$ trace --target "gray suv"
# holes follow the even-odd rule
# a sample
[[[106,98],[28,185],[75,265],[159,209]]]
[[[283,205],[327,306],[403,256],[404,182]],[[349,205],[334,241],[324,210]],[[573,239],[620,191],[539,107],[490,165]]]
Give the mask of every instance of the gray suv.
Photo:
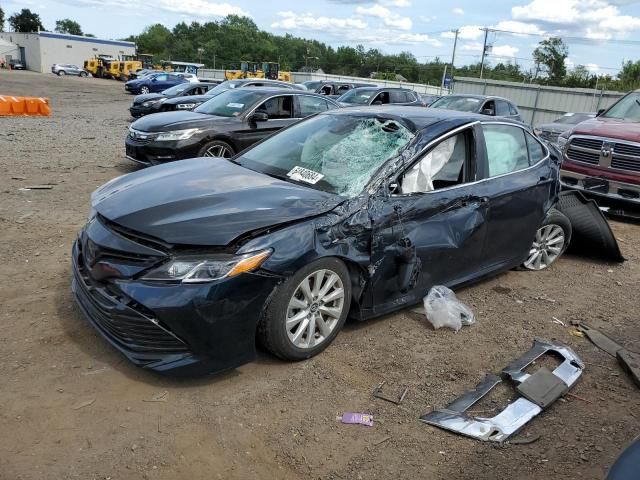
[[[51,68],[51,72],[60,76],[69,75],[73,75],[77,76],[84,77],[88,76],[88,72],[85,70],[75,65],[67,64],[54,64]]]

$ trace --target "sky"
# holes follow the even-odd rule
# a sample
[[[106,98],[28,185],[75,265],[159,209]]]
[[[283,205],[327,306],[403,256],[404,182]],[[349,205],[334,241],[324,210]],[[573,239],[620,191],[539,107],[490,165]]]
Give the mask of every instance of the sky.
[[[84,31],[102,38],[122,38],[139,33],[148,25],[160,23],[170,28],[180,22],[219,20],[230,13],[250,16],[258,27],[276,34],[291,34],[322,41],[333,46],[362,44],[367,48],[377,48],[386,53],[411,52],[422,62],[438,57],[450,62],[453,45],[453,30],[460,30],[455,62],[457,66],[479,61],[484,38],[483,26],[497,31],[488,32],[488,43],[492,47],[487,60],[492,64],[509,61],[519,63],[525,71],[533,67],[531,53],[539,41],[549,36],[561,36],[570,47],[566,66],[584,65],[594,73],[615,75],[624,60],[640,60],[640,0],[451,0],[447,1],[409,0],[155,0],[151,2],[128,0],[0,0],[6,17],[22,8],[29,8],[40,15],[46,28],[52,30],[57,19],[70,18],[80,23]]]

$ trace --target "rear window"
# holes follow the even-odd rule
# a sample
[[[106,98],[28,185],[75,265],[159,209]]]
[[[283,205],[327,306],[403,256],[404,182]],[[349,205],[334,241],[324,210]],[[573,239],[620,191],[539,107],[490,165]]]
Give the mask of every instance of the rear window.
[[[341,96],[338,100],[340,102],[352,104],[357,105],[365,105],[369,103],[371,97],[376,93],[376,89],[359,89],[353,89]]]
[[[431,106],[431,108],[436,108],[447,109],[466,112],[477,112],[481,102],[481,99],[471,97],[449,96],[445,96],[434,102]]]

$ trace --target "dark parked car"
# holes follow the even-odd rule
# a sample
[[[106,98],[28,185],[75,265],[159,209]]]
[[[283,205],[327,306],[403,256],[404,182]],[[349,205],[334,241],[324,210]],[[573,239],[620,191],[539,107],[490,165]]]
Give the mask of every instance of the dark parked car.
[[[51,70],[51,72],[60,76],[68,75],[84,77],[88,77],[88,72],[82,68],[76,65],[68,64],[53,64]]]
[[[291,83],[274,80],[262,79],[241,79],[222,82],[202,95],[195,95],[187,97],[175,97],[164,102],[162,106],[162,111],[187,110],[192,110],[203,103],[209,100],[214,96],[231,89],[249,87],[265,87],[295,89],[302,89]]]
[[[142,118],[131,125],[125,142],[127,158],[138,163],[150,165],[176,160],[197,157],[230,157],[277,131],[310,115],[339,107],[334,101],[312,93],[297,90],[263,87],[230,89],[210,99],[191,112],[169,112]]]
[[[169,88],[182,83],[190,83],[184,78],[175,74],[163,72],[157,72],[138,79],[127,81],[125,84],[125,91],[134,94],[146,94],[154,92],[161,92]]]
[[[92,212],[73,247],[73,291],[87,318],[103,336],[137,365],[174,375],[225,371],[256,358],[255,339],[282,359],[299,360],[316,355],[332,342],[349,316],[363,321],[419,302],[433,284],[457,286],[522,265],[534,271],[548,267],[563,253],[571,235],[571,223],[554,208],[559,189],[559,158],[521,124],[503,119],[434,109],[386,106],[330,110],[301,121],[230,159],[199,158],[157,166],[116,178],[92,193]],[[205,106],[232,119],[238,110],[240,130],[252,135],[261,118],[251,127],[245,120],[260,113],[241,104],[255,105],[265,90],[243,89],[218,96]],[[282,112],[288,120],[301,99],[318,102],[316,97],[276,90],[267,111]],[[146,116],[141,122],[166,116],[168,125],[175,119],[187,122],[181,133],[201,125],[188,123],[193,114]]]
[[[569,132],[562,134],[558,139],[560,144],[564,149],[564,158],[561,174],[562,183],[565,188],[579,190],[588,195],[595,197],[602,206],[609,206],[614,213],[640,218],[640,90],[626,95],[607,109],[600,111],[597,117],[580,123]]]
[[[534,128],[535,134],[544,140],[557,144],[559,135],[572,129],[576,125],[584,121],[595,117],[596,113],[566,113],[550,123],[541,124]]]
[[[421,99],[427,105],[425,106],[429,106],[442,97],[441,95],[427,94],[419,94]]]
[[[132,104],[129,109],[130,112],[133,117],[141,117],[141,116],[162,111],[174,110],[175,108],[163,109],[163,105],[168,99],[177,97],[204,96],[210,90],[217,86],[217,84],[211,83],[181,83],[158,93],[152,93],[137,95],[134,99]]]
[[[386,105],[426,106],[426,104],[418,94],[412,90],[399,88],[380,88],[360,87],[349,91],[337,99],[338,103],[342,106]]]
[[[522,121],[520,114],[516,106],[510,101],[501,97],[477,95],[465,95],[456,94],[452,95],[444,96],[430,105],[430,108],[446,109],[464,112],[477,113],[484,115],[502,117]]]
[[[24,70],[26,69],[25,65],[22,61],[14,59],[11,59],[9,63],[9,68],[13,70]]]
[[[338,97],[355,88],[364,87],[377,87],[377,85],[369,83],[339,82],[331,81],[307,81],[302,84],[309,90],[319,94],[337,98]]]

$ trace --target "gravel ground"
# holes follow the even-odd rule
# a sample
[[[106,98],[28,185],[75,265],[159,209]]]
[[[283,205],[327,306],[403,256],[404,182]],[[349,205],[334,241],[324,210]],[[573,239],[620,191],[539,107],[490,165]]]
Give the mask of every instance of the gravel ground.
[[[108,179],[137,169],[125,159],[123,141],[130,119],[126,108],[131,100],[120,82],[94,79],[64,78],[27,72],[0,72],[0,94],[48,96],[54,114],[49,118],[0,118],[0,162],[6,173],[0,179],[0,210],[2,279],[0,285],[0,479],[289,479],[544,479],[602,479],[621,448],[640,431],[640,393],[612,358],[582,338],[571,335],[570,320],[586,320],[632,350],[639,351],[640,226],[613,221],[612,226],[628,261],[620,266],[565,255],[551,270],[536,273],[512,271],[457,293],[477,314],[477,323],[456,333],[449,330],[432,330],[421,315],[406,310],[371,322],[348,324],[332,346],[316,358],[301,363],[284,363],[263,352],[257,361],[222,376],[188,380],[167,379],[132,366],[93,331],[75,307],[70,291],[70,247],[88,212],[90,192]],[[536,336],[568,343],[588,364],[572,395],[559,401],[525,427],[518,437],[541,436],[536,443],[498,447],[461,437],[420,423],[417,418],[435,406],[441,406],[528,349]],[[372,389],[384,379],[390,391],[410,390],[401,407],[371,397]],[[369,412],[375,415],[375,427],[341,425],[335,416],[345,411]],[[473,410],[489,417],[511,396],[505,387]],[[53,189],[21,191],[22,186],[51,183]],[[568,324],[568,328],[553,322],[553,316]]]

